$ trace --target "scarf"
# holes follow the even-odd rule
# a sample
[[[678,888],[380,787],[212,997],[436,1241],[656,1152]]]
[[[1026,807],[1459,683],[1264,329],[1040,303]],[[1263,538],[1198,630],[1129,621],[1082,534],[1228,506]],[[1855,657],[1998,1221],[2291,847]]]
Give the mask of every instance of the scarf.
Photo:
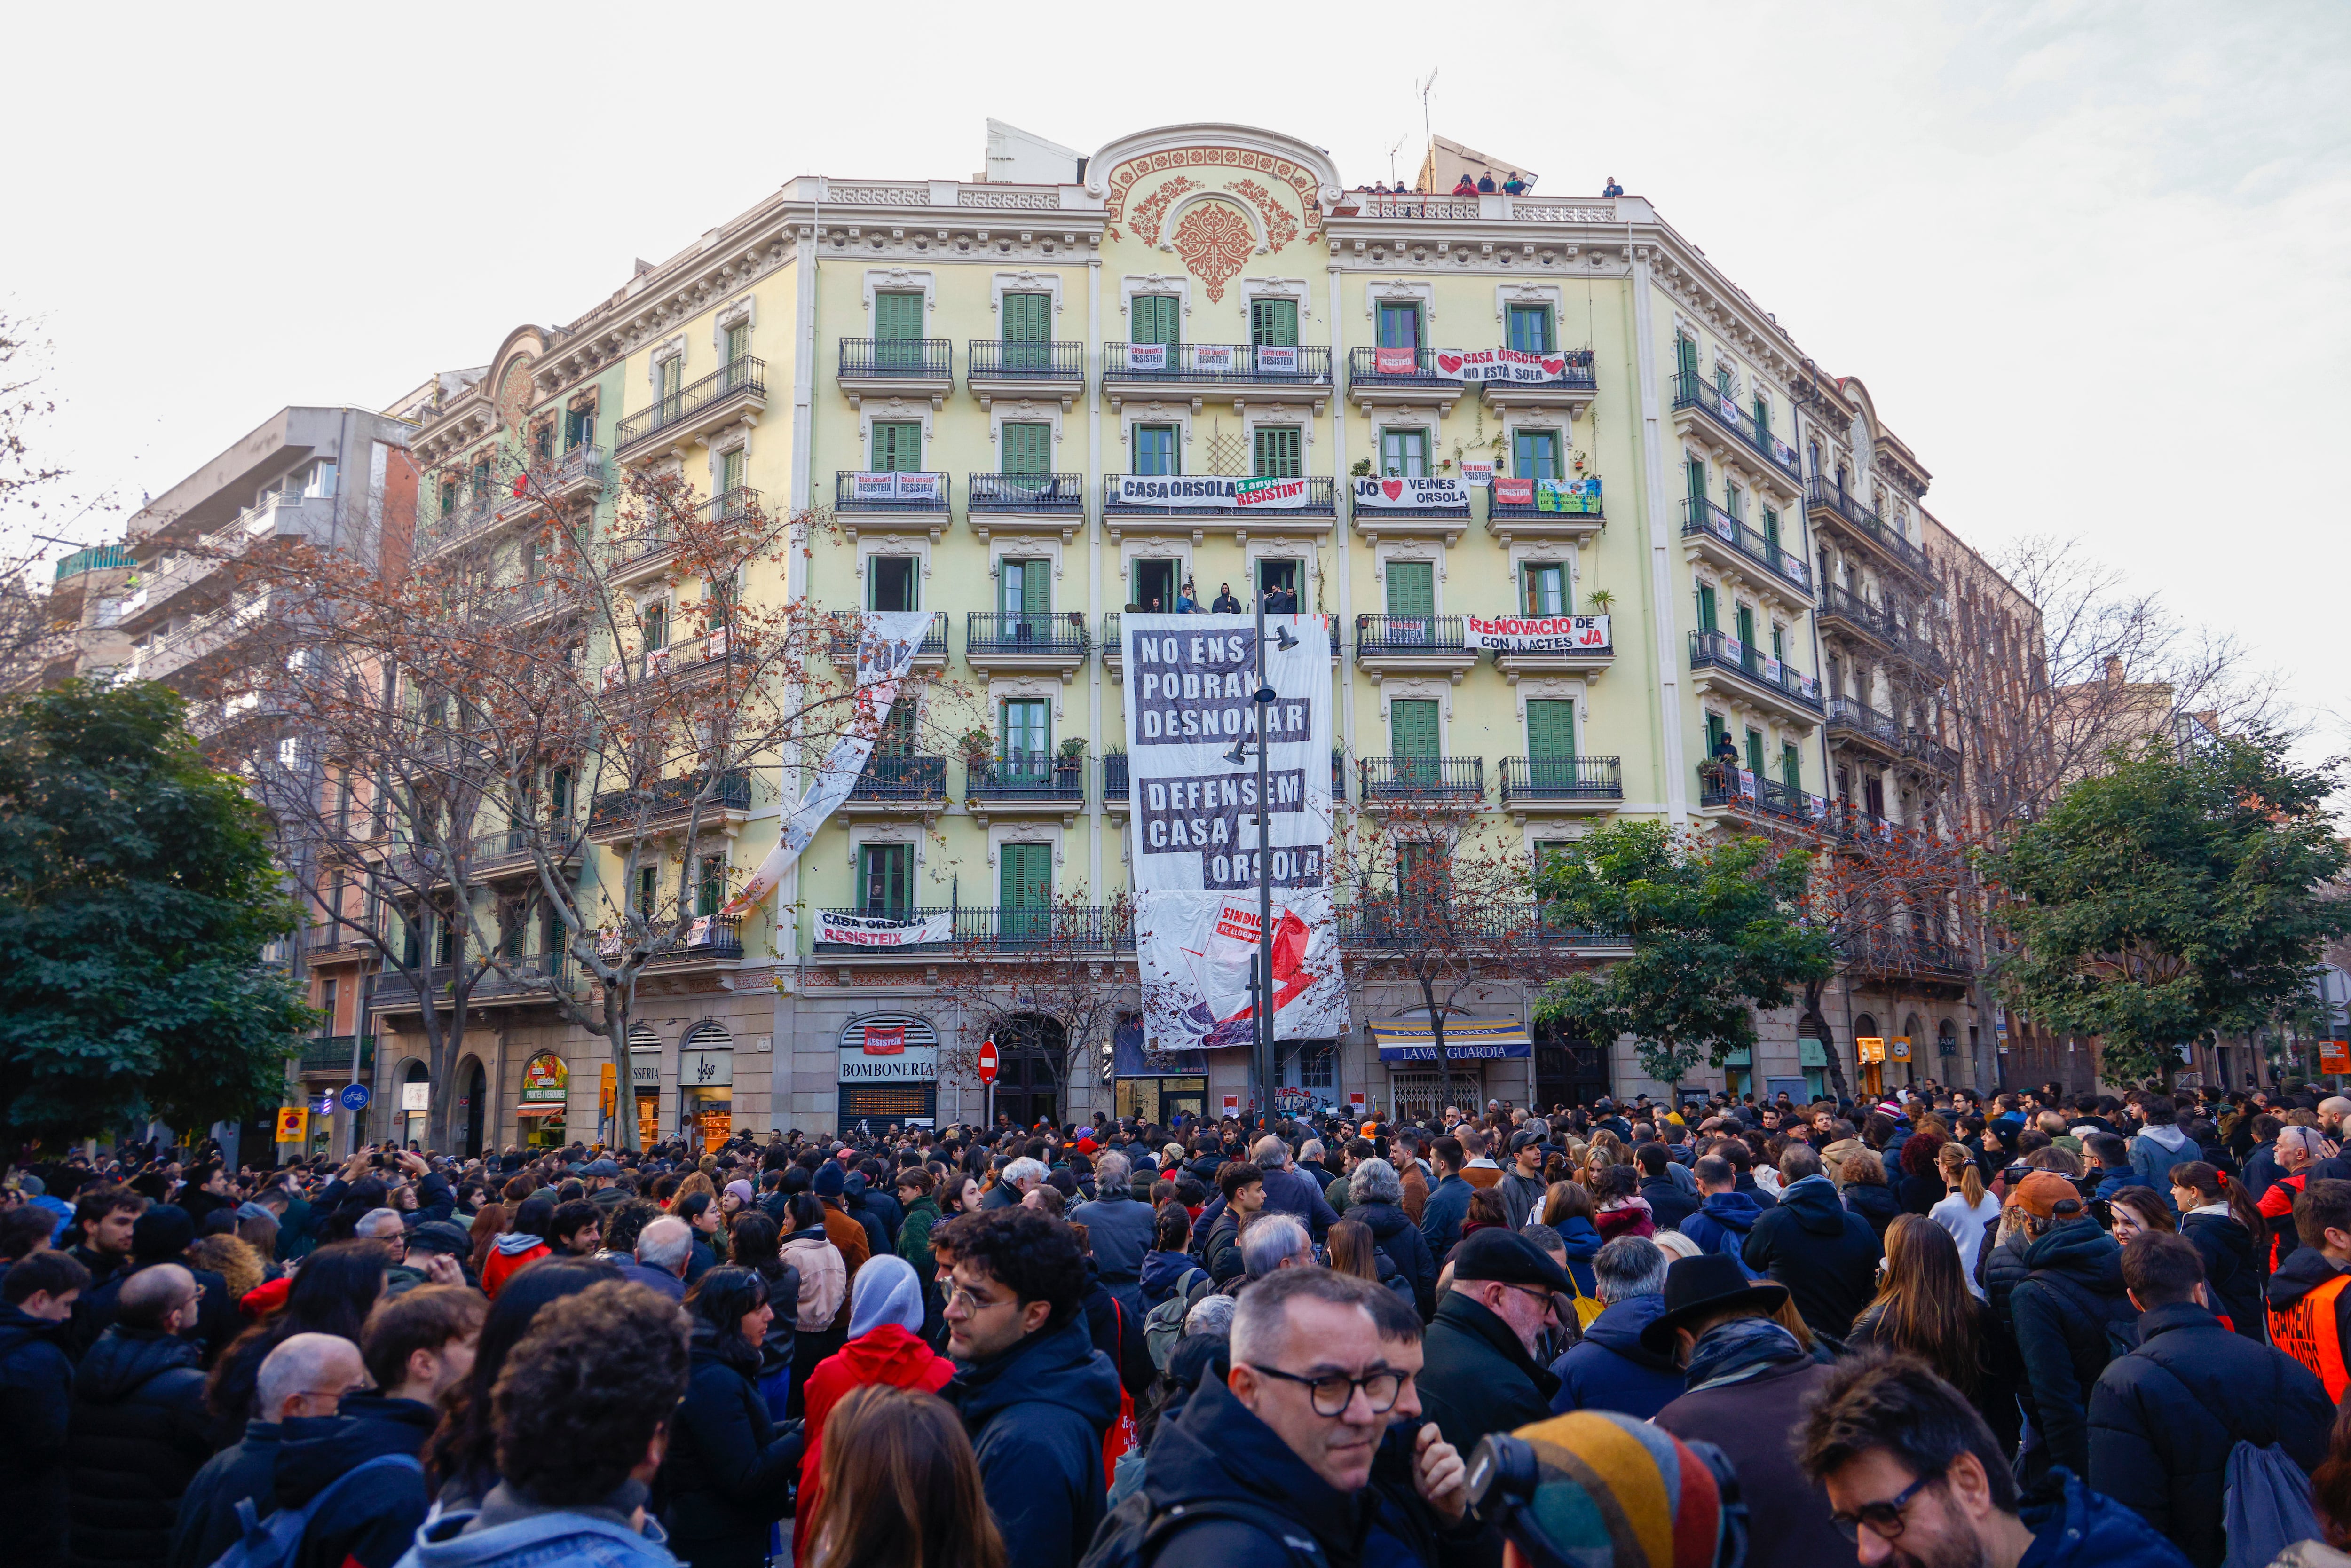
[[[1782,1365],[1811,1359],[1789,1331],[1769,1317],[1751,1317],[1730,1320],[1708,1331],[1695,1347],[1686,1373],[1687,1393],[1746,1381]]]

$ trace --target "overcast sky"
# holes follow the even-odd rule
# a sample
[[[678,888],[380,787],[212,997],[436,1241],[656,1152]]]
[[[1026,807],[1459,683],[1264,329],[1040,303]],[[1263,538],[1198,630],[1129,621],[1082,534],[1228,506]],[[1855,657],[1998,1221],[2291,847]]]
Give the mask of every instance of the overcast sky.
[[[1414,169],[1423,142],[1415,79],[1435,67],[1434,130],[1540,174],[1544,193],[1594,193],[1612,172],[1699,246],[1834,373],[1864,378],[1883,416],[1936,476],[1928,505],[1980,549],[2028,534],[2074,535],[2188,615],[2239,631],[2313,708],[2336,706],[2351,549],[2328,455],[2350,446],[2351,6],[2327,3],[1698,5],[1444,5],[1126,13],[1112,6],[467,5],[17,7],[8,25],[16,69],[0,103],[12,187],[0,238],[0,306],[40,319],[59,409],[38,453],[135,507],[286,403],[383,403],[435,370],[483,362],[514,325],[570,319],[626,278],[633,257],[663,258],[799,173],[969,178],[990,114],[1082,151],[1150,125],[1221,119],[1267,126],[1330,148],[1350,184]],[[78,538],[120,537],[120,515],[86,519]]]

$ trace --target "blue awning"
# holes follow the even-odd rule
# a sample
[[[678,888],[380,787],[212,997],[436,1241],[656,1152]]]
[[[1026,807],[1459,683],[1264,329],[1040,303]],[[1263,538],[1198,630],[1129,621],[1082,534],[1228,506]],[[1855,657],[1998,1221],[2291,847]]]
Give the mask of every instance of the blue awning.
[[[1530,1058],[1532,1040],[1525,1025],[1511,1019],[1486,1020],[1455,1019],[1447,1020],[1443,1028],[1447,1055],[1454,1061]],[[1389,1064],[1436,1063],[1438,1060],[1434,1030],[1425,1020],[1373,1020],[1367,1026],[1377,1046],[1380,1061]]]

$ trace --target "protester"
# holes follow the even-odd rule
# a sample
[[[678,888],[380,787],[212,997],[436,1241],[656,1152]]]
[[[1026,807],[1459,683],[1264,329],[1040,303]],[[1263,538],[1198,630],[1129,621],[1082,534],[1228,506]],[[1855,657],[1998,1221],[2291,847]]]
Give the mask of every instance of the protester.
[[[567,1562],[664,1568],[676,1563],[644,1508],[650,1482],[661,1466],[672,1421],[690,1385],[686,1311],[645,1287],[613,1279],[601,1270],[582,1269],[597,1284],[544,1305],[507,1358],[493,1394],[492,1428],[498,1468],[496,1481],[476,1508],[444,1511],[422,1531],[400,1568],[509,1568]],[[533,1275],[569,1272],[579,1266],[544,1264]]]
[[[1847,1211],[1865,1218],[1882,1243],[1886,1228],[1904,1209],[1894,1189],[1886,1183],[1884,1165],[1877,1155],[1865,1149],[1848,1156],[1838,1170],[1842,1200]]]
[[[2025,1450],[2020,1477],[2032,1487],[2053,1466],[2062,1466],[2078,1477],[2088,1473],[2087,1406],[2090,1390],[2131,1332],[2132,1312],[2121,1278],[2119,1249],[2085,1213],[2074,1184],[2054,1172],[2034,1171],[2021,1182],[2008,1201],[2023,1214],[2025,1277],[2010,1292],[2009,1309],[2024,1380],[2020,1399],[2033,1438]]]
[[[1578,1292],[1588,1297],[1597,1292],[1593,1261],[1605,1242],[1596,1225],[1597,1205],[1589,1189],[1578,1181],[1558,1181],[1550,1186],[1541,1212],[1541,1222],[1559,1237],[1565,1254],[1563,1267],[1575,1282]]]
[[[1518,1231],[1532,1221],[1548,1194],[1548,1185],[1542,1176],[1543,1154],[1541,1134],[1530,1128],[1514,1134],[1510,1142],[1510,1165],[1495,1188],[1503,1198],[1509,1228]]]
[[[1560,1383],[1549,1407],[1555,1416],[1577,1410],[1614,1411],[1646,1421],[1685,1391],[1682,1369],[1669,1352],[1645,1347],[1640,1335],[1665,1311],[1663,1293],[1668,1259],[1655,1240],[1633,1236],[1607,1243],[1592,1260],[1603,1312],[1583,1329],[1581,1340],[1552,1363],[1550,1370]]]
[[[1102,1440],[1122,1408],[1118,1371],[1095,1348],[1079,1311],[1086,1281],[1081,1251],[1068,1225],[1018,1207],[961,1218],[940,1228],[956,1259],[946,1316],[957,1375],[946,1391],[972,1439],[990,1509],[1012,1562],[1025,1568],[1071,1568],[1083,1552],[1102,1513],[1105,1481]]]
[[[486,1258],[479,1266],[480,1284],[486,1298],[495,1302],[508,1279],[527,1266],[551,1256],[554,1249],[549,1244],[556,1206],[548,1199],[532,1197],[520,1201],[511,1219],[512,1229],[496,1235]]]
[[[1845,1347],[1855,1354],[1876,1348],[1914,1354],[1977,1405],[1998,1436],[2016,1436],[2013,1390],[1990,1371],[1991,1346],[1997,1330],[1988,1306],[1967,1290],[1960,1257],[1948,1232],[1930,1219],[1908,1213],[1896,1217],[1887,1230],[1886,1260],[1878,1293],[1855,1322]]]
[[[935,1354],[917,1335],[923,1318],[922,1291],[911,1267],[902,1258],[887,1257],[872,1260],[853,1286],[850,1336],[843,1347],[814,1368],[805,1396],[807,1441],[800,1466],[799,1518],[806,1519],[821,1510],[825,1435],[831,1412],[853,1389],[878,1384],[935,1394],[945,1387],[956,1373],[955,1364]],[[814,1532],[795,1532],[793,1544],[796,1562],[807,1563]]]
[[[1560,1303],[1572,1289],[1565,1271],[1525,1238],[1505,1229],[1482,1230],[1463,1240],[1453,1260],[1453,1287],[1443,1295],[1423,1343],[1425,1364],[1418,1382],[1422,1401],[1448,1443],[1460,1452],[1468,1453],[1485,1435],[1530,1424],[1547,1416],[1559,1381],[1536,1356],[1538,1336],[1559,1320]]]
[[[2232,1448],[2241,1441],[2259,1450],[2276,1444],[2307,1473],[2325,1458],[2335,1407],[2317,1376],[2282,1352],[2254,1343],[2224,1329],[2210,1312],[2200,1258],[2193,1244],[2176,1235],[2148,1230],[2122,1248],[2121,1270],[2132,1304],[2140,1310],[2137,1347],[2106,1365],[2089,1400],[2087,1482],[2091,1489],[2132,1507],[2199,1568],[2218,1568],[2227,1552],[2221,1520]]]
[[[79,1565],[162,1563],[167,1555],[182,1495],[214,1451],[214,1426],[205,1414],[202,1345],[185,1335],[199,1322],[202,1287],[188,1270],[162,1261],[135,1270],[122,1280],[114,1301],[115,1320],[83,1355],[76,1372],[65,1452],[68,1473],[69,1561]],[[186,1217],[171,1207],[183,1228]]]
[[[2259,1211],[2241,1182],[2230,1181],[2212,1166],[2199,1160],[2175,1166],[2168,1174],[2173,1203],[2179,1216],[2179,1229],[2199,1249],[2214,1309],[2228,1320],[2236,1333],[2259,1342],[2265,1339],[2266,1314],[2258,1240],[2264,1228]]]
[[[1291,1215],[1304,1221],[1315,1241],[1321,1241],[1336,1218],[1318,1184],[1296,1166],[1288,1144],[1270,1134],[1259,1140],[1252,1151],[1252,1161],[1264,1174],[1266,1210]]]
[[[726,1264],[706,1270],[685,1301],[691,1318],[688,1385],[671,1425],[656,1490],[665,1498],[661,1515],[674,1551],[698,1568],[766,1568],[773,1526],[785,1511],[789,1482],[803,1456],[799,1428],[778,1429],[758,1388],[763,1343],[775,1315],[765,1280],[753,1270]]]
[[[1430,1147],[1430,1163],[1438,1178],[1432,1187],[1420,1223],[1425,1240],[1433,1258],[1444,1259],[1460,1239],[1462,1223],[1466,1218],[1473,1186],[1464,1173],[1468,1158],[1461,1139],[1446,1135],[1436,1139]]]
[[[804,1490],[800,1525],[812,1539],[805,1560],[822,1568],[1008,1568],[1005,1542],[990,1516],[979,1464],[952,1406],[929,1394],[886,1385],[865,1385],[848,1392],[823,1431],[825,1461],[816,1488]]]
[[[1656,1229],[1674,1229],[1698,1209],[1699,1200],[1694,1184],[1687,1190],[1676,1176],[1687,1174],[1673,1162],[1667,1145],[1651,1141],[1635,1149],[1635,1159],[1641,1172],[1639,1193],[1651,1209]]]
[[[694,1237],[686,1220],[663,1216],[644,1222],[635,1239],[632,1256],[611,1264],[622,1278],[652,1289],[675,1301],[684,1302],[686,1291],[684,1277],[693,1251]]]
[[[927,1242],[931,1230],[944,1218],[933,1195],[938,1184],[932,1172],[921,1166],[907,1166],[897,1174],[896,1191],[903,1213],[898,1237],[898,1254],[914,1269],[918,1279],[928,1284],[935,1271],[935,1263]]]
[[[1153,1245],[1144,1255],[1138,1275],[1138,1287],[1144,1313],[1172,1297],[1184,1273],[1198,1266],[1188,1251],[1193,1228],[1189,1216],[1181,1204],[1172,1199],[1161,1205],[1155,1214]]]
[[[1145,1254],[1155,1246],[1155,1218],[1150,1205],[1134,1200],[1131,1190],[1132,1166],[1124,1155],[1109,1152],[1093,1162],[1097,1197],[1069,1210],[1069,1220],[1085,1227],[1102,1285],[1138,1324],[1147,1307],[1139,1280]]]
[[[258,1515],[266,1517],[276,1509],[276,1482],[280,1438],[286,1424],[300,1416],[333,1416],[344,1396],[367,1386],[368,1375],[359,1345],[336,1335],[306,1332],[279,1342],[263,1360],[256,1383],[256,1413],[238,1441],[214,1454],[191,1481],[182,1500],[167,1568],[208,1568],[242,1537],[237,1504],[252,1501]]]
[[[281,1310],[242,1333],[228,1348],[213,1370],[205,1398],[222,1442],[237,1441],[247,1420],[255,1417],[255,1391],[261,1364],[273,1349],[298,1333],[326,1333],[358,1344],[363,1326],[384,1287],[386,1255],[381,1244],[371,1239],[331,1243],[310,1253],[291,1282]]]
[[[2328,1456],[2311,1475],[2310,1500],[2320,1534],[2295,1543],[2274,1560],[2273,1568],[2351,1568],[2351,1421],[2338,1417],[2331,1435]]]
[[[488,1311],[477,1341],[471,1372],[444,1398],[441,1418],[424,1453],[427,1484],[443,1512],[476,1511],[498,1480],[495,1388],[513,1350],[548,1305],[613,1280],[607,1267],[565,1260],[547,1262],[517,1277]]]
[[[1928,1217],[1951,1235],[1963,1267],[1967,1289],[1980,1300],[1987,1298],[1984,1288],[1973,1276],[1973,1263],[1980,1250],[1986,1230],[1998,1223],[2001,1203],[1985,1187],[1978,1163],[1961,1144],[1948,1141],[1937,1150],[1937,1166],[1946,1186],[1946,1196],[1929,1208]]]
[[[1347,1179],[1347,1217],[1366,1225],[1375,1245],[1411,1284],[1415,1304],[1424,1322],[1434,1315],[1437,1265],[1425,1237],[1404,1207],[1403,1184],[1395,1167],[1386,1160],[1369,1156],[1358,1161]]]
[[[1860,1563],[1916,1565],[1919,1568],[2185,1568],[2187,1560],[2132,1510],[2089,1490],[2073,1474],[2053,1475],[2046,1488],[2021,1498],[2006,1457],[1980,1415],[1961,1395],[1913,1358],[1880,1354],[1852,1358],[1823,1377],[1802,1426],[1802,1474],[1823,1490],[1844,1540],[1858,1544]],[[1820,1563],[1855,1560],[1854,1545],[1818,1557]],[[1764,1535],[1760,1505],[1752,1516],[1758,1542]],[[1754,1483],[1742,1469],[1742,1490],[1754,1500]]]
[[[1772,1315],[1792,1300],[1787,1287],[1772,1281],[1749,1281],[1736,1260],[1716,1253],[1673,1262],[1667,1271],[1663,1310],[1643,1332],[1641,1343],[1650,1351],[1673,1353],[1685,1368],[1687,1390],[1655,1416],[1656,1424],[1685,1440],[1712,1443],[1729,1456],[1750,1511],[1749,1568],[1813,1568],[1848,1556],[1851,1548],[1832,1521],[1830,1504],[1819,1486],[1797,1469],[1790,1440],[1806,1406],[1829,1374]]]
[[[45,1249],[13,1265],[0,1282],[0,1434],[5,1434],[11,1456],[0,1471],[0,1515],[10,1533],[10,1559],[26,1568],[54,1568],[66,1561],[68,1537],[68,1437],[75,1380],[69,1326],[74,1304],[91,1281],[90,1270],[69,1254]]]
[[[1202,1250],[1202,1264],[1219,1287],[1242,1275],[1243,1266],[1238,1244],[1240,1228],[1265,1207],[1266,1192],[1263,1170],[1253,1164],[1236,1161],[1222,1166],[1216,1176],[1226,1207],[1210,1227]]]
[[[1882,1248],[1869,1221],[1842,1207],[1836,1188],[1822,1172],[1818,1155],[1808,1145],[1790,1145],[1778,1165],[1784,1185],[1774,1207],[1756,1221],[1740,1250],[1744,1264],[1786,1287],[1802,1317],[1813,1333],[1841,1341],[1850,1331],[1853,1319],[1870,1299]]]

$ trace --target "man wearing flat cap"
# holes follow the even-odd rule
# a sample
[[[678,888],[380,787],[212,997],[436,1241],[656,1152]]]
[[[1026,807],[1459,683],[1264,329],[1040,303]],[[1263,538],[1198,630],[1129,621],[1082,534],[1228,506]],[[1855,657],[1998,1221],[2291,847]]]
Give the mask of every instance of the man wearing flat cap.
[[[1667,1269],[1663,1312],[1642,1331],[1643,1348],[1673,1354],[1685,1366],[1686,1391],[1655,1416],[1656,1425],[1684,1439],[1714,1444],[1729,1457],[1752,1517],[1747,1568],[1803,1568],[1852,1560],[1854,1546],[1836,1530],[1825,1492],[1802,1472],[1791,1444],[1808,1403],[1828,1373],[1776,1318],[1790,1292],[1777,1282],[1748,1280],[1736,1259],[1720,1253],[1677,1260]]]
[[[1562,1320],[1560,1302],[1573,1289],[1561,1266],[1528,1239],[1511,1230],[1489,1228],[1474,1231],[1453,1255],[1453,1284],[1443,1295],[1424,1339],[1425,1361],[1417,1383],[1426,1416],[1437,1423],[1446,1441],[1466,1455],[1489,1432],[1506,1432],[1546,1418],[1558,1381],[1536,1357],[1539,1335]]]

